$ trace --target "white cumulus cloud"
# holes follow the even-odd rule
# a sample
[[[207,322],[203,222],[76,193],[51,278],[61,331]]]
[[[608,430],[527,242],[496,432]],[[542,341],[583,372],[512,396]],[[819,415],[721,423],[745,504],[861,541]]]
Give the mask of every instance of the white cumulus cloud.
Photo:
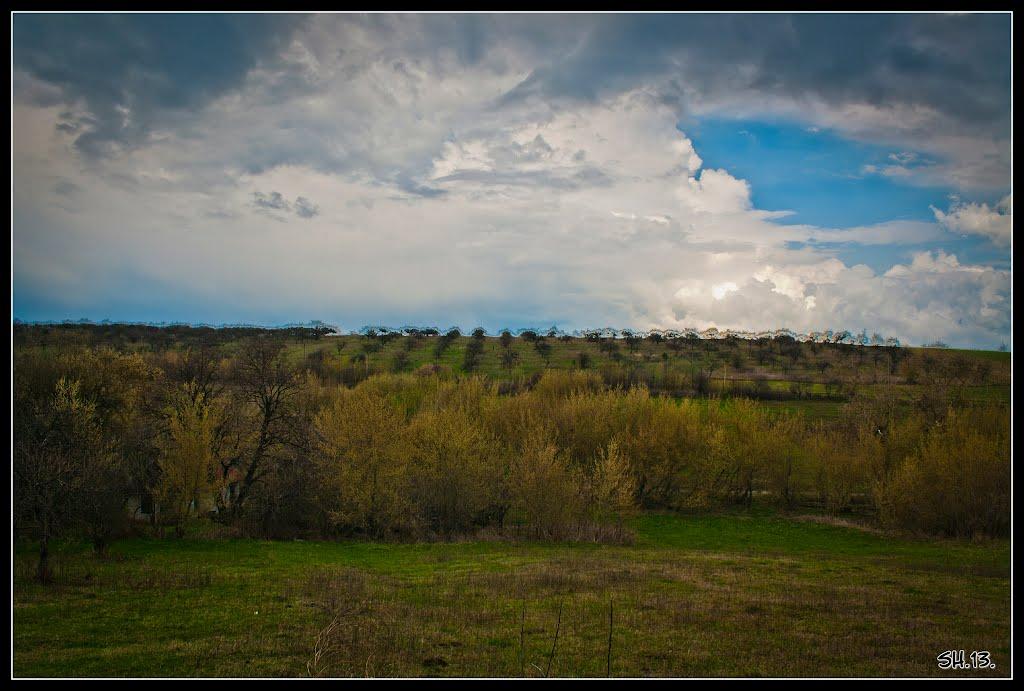
[[[936,219],[943,226],[954,233],[979,235],[987,238],[997,245],[1007,246],[1011,243],[1012,227],[1012,196],[1008,195],[991,207],[986,203],[970,203],[956,202],[945,212],[935,207],[931,207]]]

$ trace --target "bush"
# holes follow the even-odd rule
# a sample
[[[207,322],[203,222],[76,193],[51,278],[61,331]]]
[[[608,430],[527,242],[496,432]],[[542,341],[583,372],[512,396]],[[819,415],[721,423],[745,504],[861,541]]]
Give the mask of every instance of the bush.
[[[942,423],[932,428],[919,448],[913,452],[877,486],[876,497],[883,523],[891,526],[958,537],[1007,536],[1010,528],[1010,464],[1009,429],[1004,416],[991,408],[979,410],[950,410]]]
[[[817,461],[816,485],[819,499],[830,513],[836,514],[851,509],[856,494],[869,492],[872,475],[872,460],[882,454],[878,440],[865,433],[856,438],[840,432],[820,428],[808,438],[807,445],[809,452]]]
[[[410,495],[421,525],[429,532],[449,537],[470,531],[498,497],[498,456],[494,440],[463,410],[454,408],[426,411],[415,417],[408,430]]]
[[[515,455],[511,464],[508,482],[512,515],[513,519],[523,525],[528,536],[535,539],[562,539],[570,535],[572,525],[577,519],[580,498],[577,479],[571,471],[554,443],[540,435],[534,435],[524,443],[521,451]]]
[[[320,481],[319,493],[331,526],[340,534],[362,534],[379,537],[395,531],[408,530],[407,451],[403,437],[405,417],[389,399],[384,386],[374,386],[368,383],[351,390],[342,392],[316,416],[314,427],[315,440],[314,457]]]

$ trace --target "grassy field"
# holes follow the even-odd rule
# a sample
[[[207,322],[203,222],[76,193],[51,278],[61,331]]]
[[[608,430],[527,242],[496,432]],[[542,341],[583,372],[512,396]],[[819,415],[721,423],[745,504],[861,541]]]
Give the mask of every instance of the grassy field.
[[[734,352],[722,341],[704,341],[688,342],[677,352],[664,342],[655,344],[645,340],[636,345],[634,351],[619,339],[618,349],[624,360],[649,362],[660,364],[663,352],[674,359],[697,363],[706,362],[709,355]],[[548,367],[571,367],[580,352],[586,352],[595,364],[611,360],[598,343],[581,338],[561,339],[547,339],[552,348]],[[339,335],[312,341],[291,340],[290,349],[294,357],[300,358],[316,349],[334,350],[351,355],[359,351],[366,338],[359,335]],[[957,356],[985,360],[1004,365],[1010,364],[1011,352],[953,349],[907,348],[911,354],[928,354],[941,359]],[[529,343],[517,338],[512,345],[520,354],[519,367],[526,371],[545,366],[544,360]],[[481,368],[493,374],[502,374],[498,356],[500,348],[497,337],[489,336],[484,339],[485,353]],[[415,365],[435,361],[432,352],[437,339],[432,337],[415,341],[410,351],[410,362]],[[471,337],[461,336],[453,341],[440,360],[457,367],[461,364],[464,350]],[[408,348],[405,336],[391,340],[382,350],[370,354],[371,360]],[[750,342],[740,340],[737,349],[747,357],[756,347]],[[867,347],[866,353],[873,354],[874,350]],[[495,357],[487,358],[488,351]],[[822,354],[828,350],[822,345]]]
[[[853,349],[850,358],[843,358],[823,347],[815,354],[805,349],[806,359],[795,365],[775,353],[763,364],[759,364],[756,345],[743,340],[732,346],[723,341],[698,341],[674,351],[668,344],[643,341],[632,350],[620,342],[613,357],[598,344],[581,338],[567,340],[549,339],[550,351],[546,361],[530,343],[515,338],[511,346],[517,359],[511,367],[504,367],[501,360],[502,349],[497,338],[487,337],[475,372],[496,381],[521,379],[551,369],[571,370],[579,367],[581,353],[586,355],[589,370],[600,371],[607,368],[644,373],[657,379],[669,374],[680,375],[687,382],[694,371],[709,372],[712,390],[718,394],[736,393],[739,387],[750,387],[757,383],[770,391],[787,393],[794,384],[799,385],[802,396],[820,397],[828,392],[827,381],[842,381],[854,390],[871,392],[894,386],[907,398],[919,395],[923,385],[904,383],[901,377],[890,377],[886,362],[875,348]],[[286,350],[289,360],[296,365],[303,363],[309,354],[319,351],[345,365],[365,356],[366,362],[359,365],[370,371],[413,371],[424,365],[440,364],[462,373],[466,348],[472,339],[464,336],[455,340],[439,354],[435,353],[436,338],[412,339],[400,337],[366,351],[368,340],[363,336],[345,335],[310,341],[290,340]],[[1009,400],[1010,352],[909,348],[905,352],[916,358],[932,358],[948,365],[959,357],[963,363],[988,363],[991,367],[984,382],[974,381],[965,385],[965,393],[973,400]],[[925,365],[929,382],[935,373],[934,365]],[[401,368],[395,367],[399,356],[404,358]],[[832,367],[826,371],[818,367],[825,362]]]
[[[510,543],[485,540],[426,544],[326,543],[212,539],[135,539],[116,543],[105,561],[92,556],[85,546],[66,545],[57,557],[57,584],[43,587],[30,582],[33,555],[26,544],[16,552],[14,602],[14,674],[18,676],[364,675],[437,676],[796,676],[953,675],[936,667],[936,655],[947,649],[988,650],[997,666],[993,671],[956,673],[1001,676],[1009,672],[1010,603],[1009,544],[1005,540],[975,544],[889,537],[853,527],[756,511],[696,517],[648,515],[635,519],[636,543],[629,545]]]

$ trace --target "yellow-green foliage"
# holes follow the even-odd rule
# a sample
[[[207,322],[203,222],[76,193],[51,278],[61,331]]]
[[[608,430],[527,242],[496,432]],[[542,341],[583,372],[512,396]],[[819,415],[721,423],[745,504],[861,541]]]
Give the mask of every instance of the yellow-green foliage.
[[[374,376],[350,390],[339,389],[314,420],[314,457],[320,477],[321,504],[334,527],[341,532],[379,535],[406,532],[452,535],[488,525],[522,531],[540,538],[562,538],[585,534],[587,525],[616,522],[634,505],[635,483],[628,458],[613,439],[620,408],[632,401],[653,404],[644,392],[627,396],[587,390],[597,386],[592,377],[558,374],[551,383],[543,380],[535,390],[512,396],[500,396],[484,378],[468,377],[457,381],[407,375]]]
[[[618,448],[631,465],[638,503],[650,506],[678,506],[691,499],[699,482],[698,473],[709,458],[712,429],[707,423],[698,404],[688,400],[677,403],[668,399],[652,398],[639,390],[634,390],[622,402],[621,426],[615,438]]]
[[[621,394],[613,392],[587,393],[574,391],[565,398],[551,401],[549,409],[557,445],[566,453],[569,461],[581,467],[594,460],[599,452],[614,438],[616,430],[616,407],[621,401]]]
[[[377,537],[408,522],[407,457],[403,436],[405,417],[402,410],[388,398],[386,382],[376,382],[372,380],[351,390],[342,390],[336,398],[317,415],[314,425],[315,443],[314,455],[322,481],[319,489],[323,507],[333,525],[342,532],[364,532]]]
[[[815,463],[806,450],[806,433],[802,419],[792,416],[781,416],[770,421],[766,428],[763,463],[767,488],[786,508],[791,508],[810,491],[812,484],[810,471]]]
[[[549,402],[566,398],[574,394],[596,393],[605,390],[604,383],[600,375],[594,372],[575,370],[547,370],[534,388],[534,393],[542,399]]]
[[[883,451],[880,442],[869,433],[861,433],[852,437],[848,434],[818,426],[807,438],[806,447],[816,467],[815,482],[819,499],[830,512],[835,513],[849,509],[856,496],[868,493],[872,476],[872,460],[880,457]]]
[[[603,536],[635,507],[692,510],[769,500],[789,509],[806,506],[876,515],[888,526],[956,535],[1006,534],[1009,523],[1009,418],[1007,408],[990,403],[937,410],[908,401],[891,388],[857,397],[835,421],[810,423],[800,415],[742,398],[683,400],[652,395],[645,386],[612,387],[596,372],[554,370],[498,386],[484,376],[455,376],[449,371],[419,370],[414,374],[363,374],[352,388],[314,368],[282,372],[288,392],[270,412],[274,443],[265,442],[255,397],[236,367],[215,363],[215,376],[202,384],[181,376],[185,356],[169,352],[147,360],[108,349],[78,348],[52,355],[35,352],[19,354],[15,362],[17,471],[27,479],[42,450],[57,381],[75,382],[75,399],[87,404],[112,462],[99,485],[122,486],[121,494],[95,498],[92,522],[108,533],[107,506],[153,491],[166,521],[177,525],[192,512],[210,506],[220,489],[220,471],[241,453],[259,451],[259,476],[241,481],[262,488],[274,521],[300,522],[302,532],[381,537],[462,534],[480,529],[558,539]],[[20,492],[18,516],[38,512]],[[348,356],[341,354],[319,357],[317,363]]]
[[[217,486],[217,469],[213,453],[214,431],[220,420],[220,410],[208,403],[201,394],[193,396],[187,386],[176,393],[166,412],[168,417],[167,434],[161,442],[161,454],[158,461],[160,476],[155,492],[162,520],[165,524],[177,526],[192,513],[202,510]]]
[[[714,476],[710,478],[712,492],[749,504],[752,500],[753,490],[766,466],[766,456],[772,452],[771,421],[765,408],[752,401],[739,399],[727,403],[716,409],[712,409],[711,420],[720,430],[713,445],[710,468]]]
[[[321,476],[322,505],[337,530],[357,533],[420,532],[450,535],[489,525],[545,538],[589,535],[587,526],[614,525],[635,507],[698,508],[765,497],[788,508],[817,503],[832,512],[877,509],[889,525],[962,534],[1005,531],[1006,503],[996,466],[1007,463],[1004,411],[950,413],[938,426],[922,413],[899,412],[891,400],[854,402],[838,424],[807,423],[801,416],[775,412],[757,402],[741,399],[704,403],[651,396],[645,388],[605,389],[595,375],[583,372],[550,372],[525,391],[504,396],[482,377],[446,378],[415,375],[376,375],[351,390],[339,389],[316,418],[315,454]],[[984,431],[950,436],[979,417],[989,422]],[[971,444],[978,452],[962,460]],[[933,488],[940,479],[951,489]]]
[[[554,443],[541,434],[534,434],[526,438],[520,449],[512,455],[508,480],[512,519],[525,525],[529,535],[536,538],[551,539],[565,537],[577,519],[580,503],[578,476],[570,468]]]
[[[494,395],[493,386],[485,377],[472,376],[456,381],[442,381],[437,386],[434,398],[426,401],[427,405],[436,410],[457,410],[477,420],[481,414],[486,400]]]
[[[130,493],[129,440],[143,415],[142,390],[159,378],[139,355],[125,355],[108,348],[72,348],[54,353],[35,351],[17,354],[14,361],[13,408],[14,514],[18,531],[33,530],[41,540],[40,579],[47,578],[46,542],[63,530],[73,529],[86,535],[99,553],[104,551],[108,540],[124,522],[126,501]]]
[[[469,530],[496,499],[501,476],[498,451],[494,440],[467,411],[456,408],[423,411],[414,418],[407,431],[409,446],[409,480],[411,484],[411,497],[419,516],[428,530],[449,535]]]
[[[45,399],[52,392],[56,382],[61,378],[75,382],[80,397],[94,406],[96,416],[108,432],[119,432],[130,417],[136,414],[143,384],[155,377],[155,373],[138,354],[121,354],[109,348],[77,349],[50,356],[40,353],[28,353],[15,358],[15,397],[30,405],[32,401]]]
[[[612,442],[605,448],[600,450],[585,480],[583,500],[589,514],[596,523],[619,522],[634,506],[635,482],[625,455],[620,451],[617,442]]]
[[[1008,420],[997,408],[950,410],[943,420],[929,430],[919,448],[911,453],[879,483],[876,492],[881,518],[890,525],[928,532],[939,532],[954,536],[995,535],[1008,533],[1010,513],[1010,457]]]

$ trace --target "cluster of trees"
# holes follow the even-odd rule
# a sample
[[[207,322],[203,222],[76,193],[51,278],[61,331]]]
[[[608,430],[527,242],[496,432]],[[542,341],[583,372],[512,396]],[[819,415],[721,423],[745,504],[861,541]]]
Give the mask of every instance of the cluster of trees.
[[[98,347],[106,345],[118,348],[137,346],[147,346],[160,351],[173,346],[222,345],[268,333],[268,328],[253,326],[211,326],[180,324],[161,325],[114,322],[94,323],[87,321],[40,324],[22,322],[16,319],[12,327],[14,344],[19,347],[60,344]],[[305,326],[285,326],[270,330],[278,337],[306,341],[316,341],[333,332],[333,328],[319,321],[315,321]]]
[[[377,374],[351,385],[324,380],[308,367],[292,364],[280,338],[262,333],[233,347],[205,345],[138,354],[105,348],[27,349],[16,352],[14,387],[15,525],[19,535],[32,535],[40,545],[39,578],[47,579],[49,542],[56,536],[71,533],[87,536],[101,553],[134,513],[145,513],[155,529],[180,531],[187,520],[200,515],[261,536],[365,536],[380,539],[447,537],[483,530],[548,539],[623,537],[623,518],[637,508],[692,510],[765,498],[788,508],[814,503],[834,512],[867,510],[888,526],[960,536],[1008,534],[1009,526],[1009,414],[1002,404],[952,406],[925,398],[909,411],[903,399],[883,394],[850,402],[838,422],[810,422],[745,399],[678,400],[654,395],[644,386],[612,386],[596,371],[546,371],[511,389],[439,366],[425,366],[415,373]]]
[[[609,387],[645,386],[654,393],[676,396],[730,396],[769,400],[813,400],[848,401],[856,387],[863,384],[942,384],[967,394],[970,387],[1006,383],[1009,374],[1006,364],[954,352],[914,351],[896,347],[799,342],[787,335],[746,341],[732,336],[707,342],[694,336],[674,338],[651,333],[641,341],[628,331],[625,337],[609,338],[598,333],[566,345],[534,331],[524,331],[516,338],[507,330],[490,342],[480,328],[467,339],[454,329],[430,340],[434,363],[450,366],[465,374],[482,373],[507,380],[525,378],[554,366],[597,371]],[[338,357],[328,357],[322,348],[309,353],[307,365],[326,380],[352,385],[376,373],[408,371],[424,361],[420,350],[427,337],[416,331],[404,336],[369,332],[358,338],[337,338]],[[382,352],[389,340],[402,339],[399,347]],[[346,356],[341,355],[344,343],[355,344]],[[771,379],[785,378],[787,386],[772,385]],[[444,356],[451,347],[458,347],[457,357]],[[510,380],[505,388],[515,388]]]
[[[41,581],[49,577],[48,553],[51,538],[72,527],[91,538],[97,551],[102,553],[123,522],[125,504],[133,491],[147,482],[141,459],[147,455],[146,414],[143,393],[151,379],[149,368],[139,356],[122,356],[109,349],[82,349],[56,356],[40,353],[16,358],[13,399],[13,463],[15,527],[22,533],[30,530],[39,541],[40,556],[38,576]]]

